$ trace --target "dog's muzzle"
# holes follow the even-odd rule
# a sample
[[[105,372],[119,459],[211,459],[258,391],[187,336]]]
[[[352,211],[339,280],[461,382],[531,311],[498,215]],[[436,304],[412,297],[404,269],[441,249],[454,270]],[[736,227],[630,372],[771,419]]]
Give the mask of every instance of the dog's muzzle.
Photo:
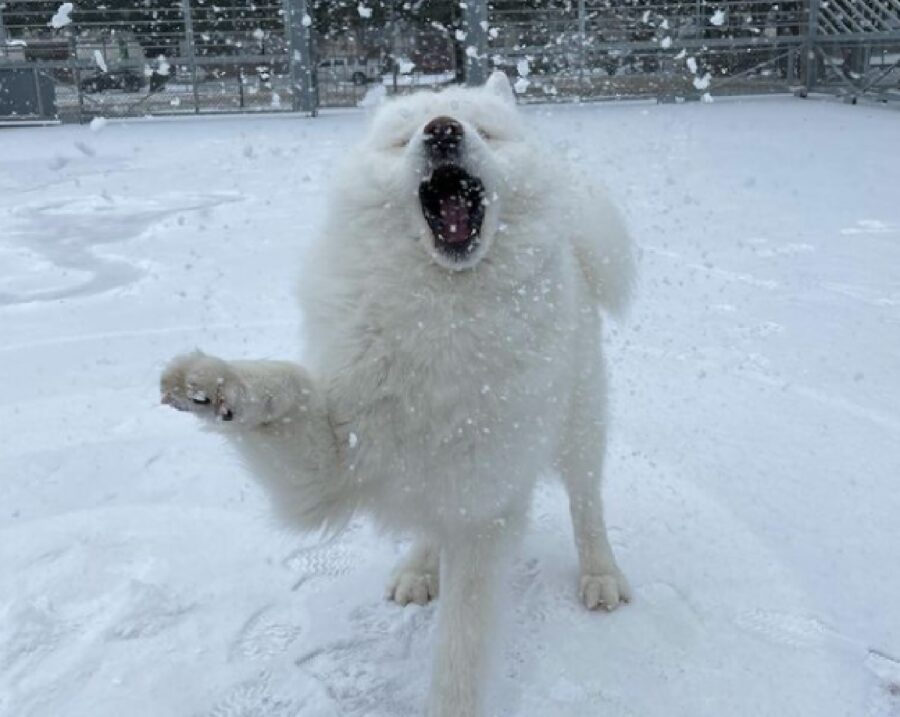
[[[423,131],[425,148],[430,160],[434,164],[458,160],[464,136],[464,129],[461,123],[454,119],[446,116],[440,116],[428,122]]]
[[[483,182],[464,168],[461,163],[462,147],[465,133],[462,124],[449,117],[441,116],[432,120],[425,126],[423,143],[428,162],[432,169],[431,174],[419,185],[419,196],[423,214],[434,238],[435,248],[447,257],[462,262],[475,251],[484,218],[484,204],[485,192]]]

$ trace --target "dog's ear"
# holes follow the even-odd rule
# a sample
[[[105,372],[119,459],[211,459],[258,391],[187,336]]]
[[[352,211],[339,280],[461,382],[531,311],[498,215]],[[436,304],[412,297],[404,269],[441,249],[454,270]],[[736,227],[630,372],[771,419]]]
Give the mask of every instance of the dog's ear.
[[[488,79],[485,85],[485,89],[506,102],[515,105],[515,96],[507,75],[503,72],[499,70],[495,70]]]

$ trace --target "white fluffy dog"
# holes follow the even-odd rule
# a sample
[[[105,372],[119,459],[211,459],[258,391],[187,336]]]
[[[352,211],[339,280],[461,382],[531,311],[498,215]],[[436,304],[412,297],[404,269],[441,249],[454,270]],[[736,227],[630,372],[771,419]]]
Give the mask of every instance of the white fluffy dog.
[[[613,609],[631,595],[614,558],[602,516],[600,483],[605,444],[605,379],[601,345],[601,307],[614,312],[626,304],[633,275],[632,248],[621,218],[604,194],[532,141],[519,118],[507,77],[496,72],[483,88],[417,94],[389,102],[378,111],[370,133],[339,171],[321,241],[306,262],[302,294],[311,351],[308,368],[276,361],[226,361],[197,352],[175,358],[161,377],[162,402],[202,417],[231,440],[283,516],[298,528],[339,527],[359,510],[389,529],[414,534],[418,542],[397,570],[388,592],[397,603],[424,602],[442,593],[429,708],[432,717],[478,716],[492,608],[492,594],[505,549],[524,521],[537,478],[557,470],[568,490],[580,563],[580,591],[585,607]]]

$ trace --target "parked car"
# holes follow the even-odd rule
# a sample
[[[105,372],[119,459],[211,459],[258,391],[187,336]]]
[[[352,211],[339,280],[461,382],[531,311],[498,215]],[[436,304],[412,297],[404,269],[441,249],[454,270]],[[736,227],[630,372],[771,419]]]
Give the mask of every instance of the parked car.
[[[81,80],[80,87],[85,93],[97,93],[109,90],[122,90],[128,92],[138,92],[143,89],[145,81],[143,72],[130,69],[119,69],[106,72],[98,72]]]
[[[111,90],[122,90],[128,92],[140,92],[147,82],[142,68],[146,61],[144,51],[134,34],[129,31],[95,31],[81,35],[76,39],[75,52],[77,60],[91,63],[95,67],[80,82],[81,90],[88,93],[95,93]]]
[[[380,78],[380,62],[372,59],[345,56],[341,57],[332,57],[319,61],[317,68],[318,82],[351,82],[355,85],[364,85]]]

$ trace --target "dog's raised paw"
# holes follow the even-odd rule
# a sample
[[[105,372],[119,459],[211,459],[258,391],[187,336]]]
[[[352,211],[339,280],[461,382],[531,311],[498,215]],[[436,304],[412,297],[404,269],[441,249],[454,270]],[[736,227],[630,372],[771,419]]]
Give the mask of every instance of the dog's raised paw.
[[[386,597],[403,606],[412,603],[419,605],[425,605],[438,596],[438,576],[436,572],[426,571],[404,570],[394,575],[386,589]]]
[[[621,604],[630,602],[632,595],[631,589],[625,577],[619,572],[600,574],[582,574],[580,582],[580,592],[583,603],[590,610],[597,610],[602,609],[608,611],[614,610]]]
[[[172,360],[164,370],[160,380],[161,402],[178,410],[190,412],[199,416],[226,421],[231,421],[238,417],[243,387],[228,363],[220,359],[197,352],[179,356]]]

